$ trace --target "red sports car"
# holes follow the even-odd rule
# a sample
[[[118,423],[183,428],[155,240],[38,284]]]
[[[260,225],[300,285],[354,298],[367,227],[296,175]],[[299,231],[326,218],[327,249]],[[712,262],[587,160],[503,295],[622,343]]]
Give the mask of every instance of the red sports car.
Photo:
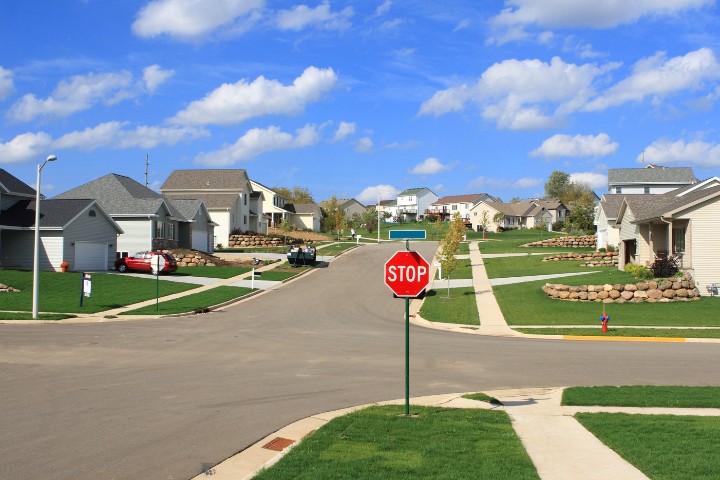
[[[152,266],[154,262],[153,257],[157,256],[161,256],[165,259],[165,264],[159,273],[169,273],[177,270],[177,262],[171,254],[158,252],[137,252],[134,255],[117,259],[115,263],[115,268],[119,273],[124,273],[130,270],[139,271],[146,271],[150,272],[153,270]]]

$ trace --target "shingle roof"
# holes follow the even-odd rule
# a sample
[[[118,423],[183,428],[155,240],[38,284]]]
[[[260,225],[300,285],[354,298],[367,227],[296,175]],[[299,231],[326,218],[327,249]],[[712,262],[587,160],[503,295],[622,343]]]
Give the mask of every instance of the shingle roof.
[[[243,184],[249,180],[245,169],[196,169],[192,170],[174,170],[159,189],[162,191],[183,189],[184,190],[224,190],[241,189]]]
[[[652,168],[640,168],[608,169],[608,185],[635,183],[641,183],[645,184],[654,183],[666,183],[689,184],[693,183],[697,181],[692,169],[688,167],[656,167]]]
[[[203,203],[202,201],[195,199],[169,199],[168,204],[171,208],[172,215],[186,221],[192,221],[196,216]]]
[[[398,196],[405,196],[416,195],[420,193],[425,190],[430,191],[427,187],[421,187],[419,188],[410,188],[403,191],[398,194]]]
[[[627,195],[617,194],[603,194],[603,200],[599,203],[604,212],[607,219],[616,219],[623,201],[623,198]]]
[[[5,170],[0,168],[0,190],[10,193],[26,196],[35,196],[37,191]]]
[[[633,204],[629,204],[637,222],[655,219],[670,212],[683,208],[703,199],[720,193],[720,185],[713,185],[706,188],[699,189],[686,193],[692,186],[685,187],[660,195],[645,195],[640,197],[654,197],[652,198],[647,198],[636,212],[639,200],[635,199]],[[679,193],[685,193],[679,197]]]
[[[103,209],[111,215],[144,215],[155,214],[165,202],[163,196],[130,178],[116,174],[109,174],[58,195],[53,199],[97,199]]]
[[[434,204],[438,205],[458,203],[477,203],[481,201],[491,201],[495,202],[499,201],[498,199],[489,195],[485,193],[479,193],[475,194],[466,194],[462,195],[446,196],[439,199]]]
[[[40,228],[60,228],[64,227],[74,218],[95,201],[91,199],[51,199],[49,200],[41,200],[40,219]],[[35,200],[21,200],[0,214],[0,225],[14,227],[21,227],[30,228],[35,226]]]
[[[542,208],[534,204],[527,202],[504,203],[500,202],[492,202],[490,206],[498,211],[503,213],[507,216],[518,216],[520,217],[534,215]]]
[[[295,204],[289,203],[284,206],[284,209],[292,213],[301,214],[306,214],[317,213],[320,207],[316,204]]]

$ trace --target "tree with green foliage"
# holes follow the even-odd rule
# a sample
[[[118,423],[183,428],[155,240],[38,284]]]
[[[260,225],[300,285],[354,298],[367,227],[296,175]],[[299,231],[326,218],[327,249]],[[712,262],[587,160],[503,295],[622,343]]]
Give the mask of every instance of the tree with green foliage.
[[[448,282],[447,298],[450,299],[450,278],[457,266],[457,261],[456,256],[459,251],[459,246],[462,241],[465,234],[466,228],[463,221],[458,213],[454,213],[447,232],[440,241],[440,248],[435,258],[439,261],[442,270],[445,274]]]
[[[570,184],[570,176],[568,173],[561,171],[553,171],[550,175],[544,187],[545,189],[545,196],[548,198],[553,198],[562,199],[567,192]]]
[[[323,231],[333,234],[336,234],[339,240],[343,230],[347,227],[346,219],[344,213],[340,207],[337,197],[333,195],[330,199],[323,203],[323,218],[321,224]]]
[[[481,218],[479,223],[482,228],[484,234],[488,227],[490,222],[490,220],[488,212],[486,210],[482,212]]]
[[[586,192],[582,194],[580,198],[572,203],[572,207],[568,216],[566,219],[566,226],[575,229],[585,231],[589,231],[594,229],[594,221],[595,205],[591,194]]]
[[[362,224],[365,225],[365,229],[371,234],[376,231],[378,223],[378,213],[375,206],[370,206],[361,216]]]
[[[497,224],[498,224],[498,230],[503,227],[503,226],[505,219],[505,214],[502,212],[497,212],[493,217],[493,222]]]
[[[294,225],[286,219],[282,219],[282,220],[279,226],[280,229],[283,233],[285,238],[285,242],[287,245],[287,238],[290,233],[295,229]]]
[[[288,203],[303,204],[315,203],[315,202],[311,193],[306,187],[295,186],[291,188],[283,187],[274,187],[270,189],[288,199]]]

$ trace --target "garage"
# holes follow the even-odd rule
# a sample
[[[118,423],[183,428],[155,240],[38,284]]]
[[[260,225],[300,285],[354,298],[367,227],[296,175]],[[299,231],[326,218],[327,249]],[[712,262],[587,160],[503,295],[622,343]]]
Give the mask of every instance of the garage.
[[[195,227],[197,225],[193,225],[191,244],[192,246],[191,248],[199,251],[208,252],[208,234],[207,230],[203,230]]]
[[[76,271],[104,271],[108,269],[108,244],[103,242],[75,242],[75,264],[72,268]]]

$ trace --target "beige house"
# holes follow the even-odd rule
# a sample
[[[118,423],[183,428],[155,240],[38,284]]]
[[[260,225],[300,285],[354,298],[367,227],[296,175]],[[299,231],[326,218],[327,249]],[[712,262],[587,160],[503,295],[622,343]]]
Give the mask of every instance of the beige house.
[[[288,221],[297,228],[314,231],[320,231],[322,217],[322,213],[319,205],[315,204],[286,204],[285,209],[289,212]]]
[[[619,227],[614,224],[616,220],[625,195],[609,194],[604,194],[598,206],[595,211],[595,218],[594,223],[597,228],[597,234],[596,249],[605,248],[609,246],[618,247],[620,242],[619,231]]]
[[[720,234],[720,178],[713,177],[702,182],[659,195],[630,195],[624,196],[615,224],[619,227],[620,247],[619,266],[622,270],[627,263],[650,265],[657,259],[669,255],[675,255],[682,270],[690,272],[700,286],[701,294],[707,294],[713,284],[720,285],[720,254],[717,247],[717,240]]]
[[[434,215],[438,217],[443,221],[450,221],[456,212],[462,220],[470,221],[470,212],[475,205],[482,201],[491,202],[502,202],[499,198],[491,196],[485,193],[479,193],[477,194],[471,194],[448,196],[442,197],[432,204],[425,213]]]
[[[289,217],[290,212],[283,207],[290,202],[289,200],[268,187],[254,180],[250,180],[254,192],[262,192],[263,196],[262,203],[263,221],[266,226],[275,227],[279,227],[282,220]]]
[[[485,215],[488,220],[487,229],[495,232],[500,226],[504,229],[510,229],[533,228],[542,224],[545,228],[550,228],[552,216],[544,207],[528,202],[506,203],[498,202],[482,201],[470,210],[470,220],[473,230],[482,231],[482,220]],[[496,221],[498,214],[501,214],[499,221]]]

